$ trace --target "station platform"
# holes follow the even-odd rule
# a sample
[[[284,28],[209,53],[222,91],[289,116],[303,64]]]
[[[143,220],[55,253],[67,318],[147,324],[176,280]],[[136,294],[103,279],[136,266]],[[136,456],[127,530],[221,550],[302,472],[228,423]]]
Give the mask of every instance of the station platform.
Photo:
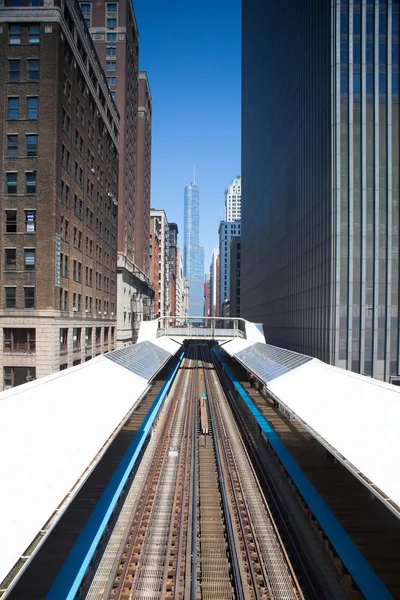
[[[226,338],[222,334],[206,341],[217,345],[220,359],[228,367],[240,393],[252,414],[256,415],[267,442],[277,452],[271,439],[282,444],[284,455],[296,465],[300,493],[303,475],[328,508],[330,527],[325,525],[316,507],[314,516],[326,544],[331,544],[332,555],[339,555],[366,598],[400,598],[400,575],[395,574],[400,560],[400,474],[396,465],[400,449],[400,390],[396,387],[327,365],[315,359],[266,344],[258,325],[246,323],[241,329],[237,324]],[[9,594],[87,483],[104,455],[155,382],[158,375],[180,355],[185,340],[191,339],[186,330],[175,336],[160,335],[159,323],[149,322],[141,330],[138,344],[96,358],[82,365],[0,393],[0,452],[9,458],[4,464],[2,481],[5,492],[0,495],[0,526],[3,542],[0,547],[0,593]],[[335,518],[365,559],[369,568],[354,554],[347,555],[337,541],[338,535]],[[251,387],[247,377],[250,372],[255,376],[255,386]],[[305,499],[305,510],[313,511],[312,505]],[[113,472],[112,467],[104,477],[104,485]]]

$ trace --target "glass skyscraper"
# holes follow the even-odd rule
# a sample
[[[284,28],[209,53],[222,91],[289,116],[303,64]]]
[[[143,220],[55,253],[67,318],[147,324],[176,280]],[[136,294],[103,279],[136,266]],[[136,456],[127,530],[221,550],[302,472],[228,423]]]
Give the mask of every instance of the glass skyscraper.
[[[184,252],[183,261],[184,277],[188,278],[189,285],[188,316],[202,316],[204,308],[204,248],[199,245],[199,205],[200,199],[199,188],[194,184],[185,187],[184,196]]]
[[[395,383],[399,377],[399,110],[399,0],[330,1],[326,0],[292,0],[279,4],[255,0],[248,0],[243,4],[242,157],[242,315],[250,320],[263,322],[268,342],[316,356],[333,364]]]

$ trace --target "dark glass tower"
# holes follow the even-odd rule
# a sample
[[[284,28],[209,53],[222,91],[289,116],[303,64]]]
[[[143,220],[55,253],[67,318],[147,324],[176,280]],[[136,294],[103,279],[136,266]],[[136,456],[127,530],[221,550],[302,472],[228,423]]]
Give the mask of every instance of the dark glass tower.
[[[333,364],[382,379],[395,381],[399,374],[398,238],[399,220],[399,122],[398,118],[399,58],[399,0],[379,2],[292,0],[279,4],[255,0],[247,0],[243,5],[242,173],[244,182],[242,192],[242,315],[250,320],[263,322],[268,340],[272,343],[316,356]]]
[[[184,252],[183,261],[184,277],[188,277],[189,283],[188,316],[202,316],[204,308],[204,248],[199,245],[199,188],[194,184],[185,187],[184,198]]]

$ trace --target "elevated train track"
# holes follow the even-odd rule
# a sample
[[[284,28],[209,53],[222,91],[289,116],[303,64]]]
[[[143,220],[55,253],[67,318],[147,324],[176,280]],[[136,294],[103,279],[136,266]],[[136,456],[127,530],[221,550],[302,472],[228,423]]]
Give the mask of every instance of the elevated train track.
[[[206,343],[190,344],[159,424],[147,475],[144,479],[132,516],[132,520],[108,587],[98,598],[123,599],[139,598],[242,599],[276,599],[299,600],[304,598],[295,574],[251,464],[215,369],[210,351]],[[91,599],[97,597],[91,593],[87,597]],[[95,587],[96,575],[90,590]]]
[[[126,448],[159,397],[161,404],[145,444],[146,450],[139,456],[117,508],[76,590],[60,597],[54,582],[56,568],[73,552],[84,521],[97,503],[105,484],[91,491],[89,480],[85,493],[77,497],[78,504],[65,514],[65,528],[61,520],[58,536],[53,538],[12,591],[9,598],[45,598],[50,589],[49,598],[85,598],[89,600],[132,600],[136,598],[187,600],[342,600],[356,597],[344,589],[330,559],[319,556],[309,537],[315,535],[308,523],[302,523],[301,510],[290,488],[284,489],[269,462],[267,445],[261,443],[230,391],[229,384],[208,342],[197,340],[187,344],[175,376],[160,374],[159,381],[124,427],[102,460],[109,476],[121,454],[112,454],[124,438],[121,448]],[[171,381],[170,391],[162,398],[160,387],[164,378]],[[269,465],[270,477],[266,476],[265,465]]]

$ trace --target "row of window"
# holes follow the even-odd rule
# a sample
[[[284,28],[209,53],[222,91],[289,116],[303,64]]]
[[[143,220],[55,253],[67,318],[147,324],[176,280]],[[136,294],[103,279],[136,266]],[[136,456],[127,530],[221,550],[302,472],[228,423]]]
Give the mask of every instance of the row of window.
[[[17,225],[18,225],[17,218],[17,210],[5,210],[5,233],[17,233],[18,230]],[[35,233],[36,229],[36,210],[24,210],[25,219],[24,220],[24,232],[29,233]]]
[[[7,353],[19,353],[30,354],[36,352],[36,330],[33,328],[3,328],[3,350]],[[95,343],[100,345],[102,334],[102,327],[88,327],[84,329],[85,333],[85,345],[91,348],[93,341],[93,329],[95,332]],[[60,328],[60,352],[68,351],[68,338],[69,328]],[[76,349],[80,345],[82,328],[72,328],[73,349]],[[110,336],[113,343],[115,334],[115,328],[104,327],[104,343],[108,343]]]
[[[34,24],[26,26],[17,25],[9,24],[9,44],[14,45],[19,45],[22,43],[35,44],[35,45],[40,43],[40,24]],[[38,6],[39,3],[35,4],[29,4],[32,6]],[[17,6],[21,6],[18,3]]]
[[[111,316],[114,316],[115,312],[115,303],[107,300],[102,301],[102,298],[95,298],[95,314],[100,314],[109,315],[111,310]],[[60,287],[59,296],[59,311],[69,311],[69,291]],[[72,297],[73,312],[82,312],[83,307],[82,304],[82,293],[73,292]],[[93,298],[90,296],[85,296],[85,312],[93,315]]]
[[[27,96],[26,99],[26,109],[25,114],[27,120],[38,120],[38,96]],[[20,119],[20,98],[17,96],[8,97],[8,103],[7,118],[10,120],[16,120]]]
[[[82,334],[84,331],[85,345],[87,347],[92,347],[93,341],[93,330],[95,333],[95,344],[100,346],[102,335],[102,327],[87,327],[85,328],[73,328],[72,332],[73,350],[81,349]],[[68,352],[68,328],[60,328],[60,352]],[[113,342],[115,337],[115,327],[104,327],[104,343],[108,343],[111,337],[111,342]]]
[[[27,195],[36,195],[37,184],[36,175],[37,177],[36,171],[31,171],[29,172],[25,172],[25,178],[24,193]],[[14,172],[7,172],[6,175],[6,194],[10,196],[11,195],[17,195],[18,191],[18,173]]]
[[[19,158],[17,157],[28,158],[37,157],[38,153],[38,134],[25,134],[25,138],[24,151],[22,155],[19,155],[19,134],[7,134],[6,141],[6,157],[9,158]]]
[[[20,82],[25,80],[30,82],[34,82],[39,80],[39,59],[34,59],[27,59],[26,79],[23,79],[21,73],[21,59],[9,59],[8,63],[9,67],[9,82]]]
[[[5,258],[4,267],[5,271],[17,271],[17,248],[5,248]],[[33,248],[24,248],[24,271],[34,271],[36,267],[36,250]]]
[[[16,309],[17,305],[17,288],[14,286],[8,286],[4,288],[4,309]],[[35,287],[23,286],[23,309],[35,309]]]
[[[108,28],[113,28],[117,27],[118,21],[118,3],[106,3],[105,9],[106,13],[106,24]],[[88,2],[80,3],[81,10],[86,24],[89,29],[91,26],[91,9],[92,5]]]

